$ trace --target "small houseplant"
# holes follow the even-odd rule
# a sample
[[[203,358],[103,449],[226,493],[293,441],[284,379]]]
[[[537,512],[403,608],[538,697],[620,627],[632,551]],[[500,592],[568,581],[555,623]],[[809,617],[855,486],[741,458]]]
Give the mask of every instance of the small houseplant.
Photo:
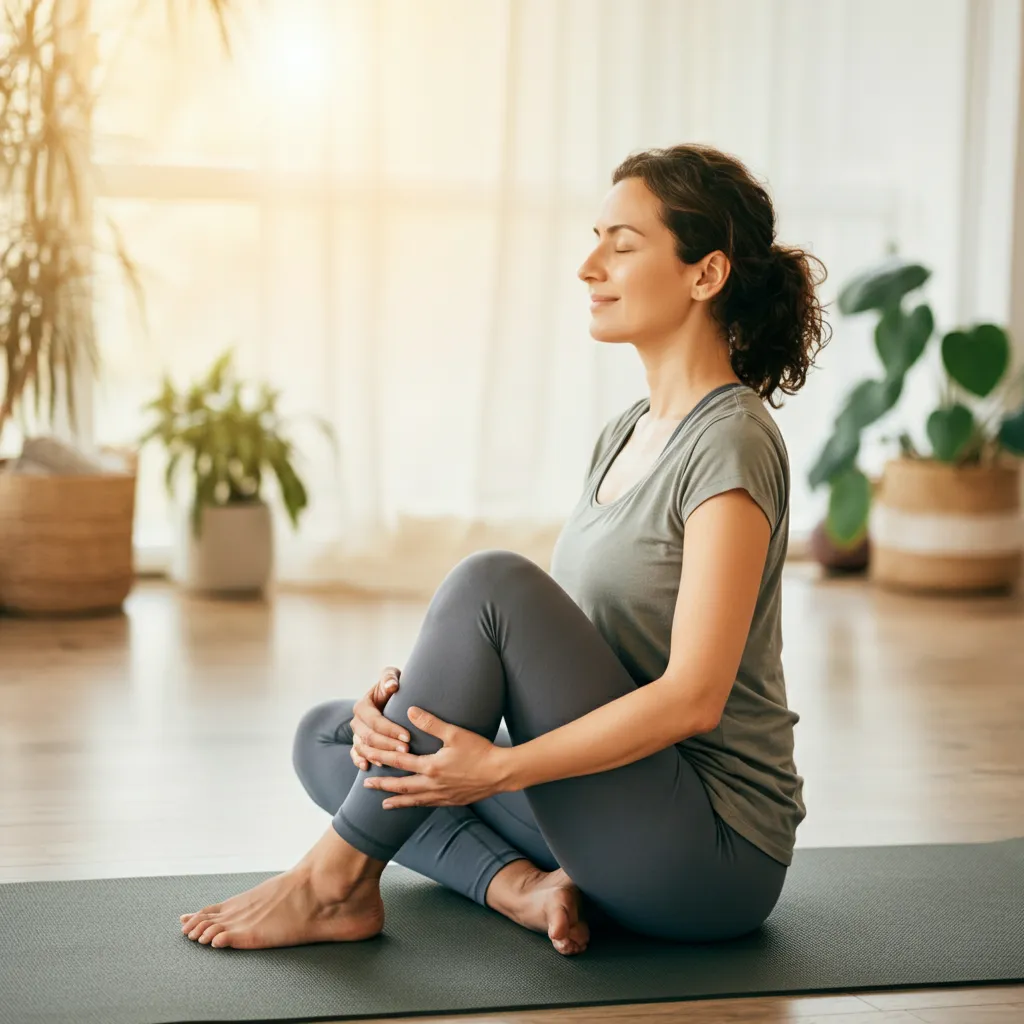
[[[930,451],[920,452],[905,429],[898,434],[899,456],[888,461],[881,481],[873,483],[858,465],[862,430],[891,413],[901,396],[907,374],[922,357],[934,332],[934,316],[925,302],[906,310],[903,300],[929,279],[929,269],[895,256],[857,276],[841,290],[837,305],[846,316],[873,310],[878,316],[873,339],[884,370],[879,378],[858,382],[847,394],[832,431],[807,477],[812,488],[829,486],[828,511],[822,528],[838,550],[852,550],[870,536],[872,574],[882,582],[927,589],[974,589],[1013,584],[1020,572],[1019,515],[1019,457],[1024,455],[1024,404],[1014,405],[1022,374],[1010,375],[1011,347],[1005,329],[985,322],[946,333],[941,340],[942,381],[939,398],[925,425]],[[1005,540],[997,543],[991,536],[993,527]]]
[[[141,446],[157,440],[167,449],[165,480],[168,494],[173,497],[180,470],[187,464],[193,481],[176,555],[174,575],[191,589],[219,593],[260,592],[267,584],[273,563],[273,537],[270,511],[261,494],[265,477],[274,475],[284,509],[295,529],[308,502],[307,490],[294,465],[296,454],[293,442],[284,435],[285,423],[277,409],[280,393],[266,385],[248,386],[238,378],[231,350],[220,356],[205,375],[185,389],[178,390],[165,374],[160,393],[143,408],[156,418],[140,439]],[[334,440],[328,424],[316,420],[330,440]]]

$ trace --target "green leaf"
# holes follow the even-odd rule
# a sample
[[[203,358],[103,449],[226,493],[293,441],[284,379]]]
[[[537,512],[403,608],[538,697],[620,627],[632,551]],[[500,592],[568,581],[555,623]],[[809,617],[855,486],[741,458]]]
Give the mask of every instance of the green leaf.
[[[838,297],[838,307],[841,313],[850,315],[872,309],[883,310],[898,306],[903,296],[924,284],[932,272],[922,265],[906,261],[900,257],[891,257],[875,267],[857,275],[842,288]]]
[[[1008,369],[1010,358],[1010,345],[1006,332],[995,324],[981,324],[974,327],[970,332],[952,331],[943,338],[941,350],[943,363],[951,378],[969,392],[980,397],[989,395]]]
[[[812,489],[816,488],[853,465],[858,454],[860,442],[859,433],[846,426],[837,426],[808,474],[808,482]]]
[[[857,432],[879,419],[896,404],[902,391],[903,376],[887,378],[882,381],[868,380],[860,382],[848,395],[844,407],[837,418],[837,427]]]
[[[1018,455],[1024,456],[1024,404],[1017,410],[1007,415],[1002,421],[998,434],[998,439],[1001,445]]]
[[[934,317],[928,304],[920,304],[908,315],[897,305],[885,311],[877,324],[874,337],[877,350],[889,377],[903,376],[920,358],[934,330]]]
[[[840,474],[832,481],[825,530],[831,540],[838,546],[846,547],[858,545],[866,534],[871,500],[871,483],[863,472],[854,467]]]
[[[937,409],[928,417],[926,428],[928,436],[933,446],[934,457],[941,461],[954,462],[973,434],[975,423],[972,411],[963,405],[958,403],[946,408]]]
[[[165,488],[168,496],[173,496],[173,487],[175,471],[184,452],[183,450],[179,450],[170,455],[167,464],[165,472]]]

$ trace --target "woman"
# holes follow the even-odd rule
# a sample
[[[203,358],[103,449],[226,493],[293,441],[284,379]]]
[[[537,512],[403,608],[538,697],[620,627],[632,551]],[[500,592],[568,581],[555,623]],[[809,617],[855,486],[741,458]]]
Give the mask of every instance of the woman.
[[[790,480],[786,447],[764,402],[801,388],[815,353],[828,339],[806,252],[774,245],[775,217],[769,196],[738,161],[707,146],[684,145],[632,155],[617,168],[597,226],[595,246],[577,273],[591,291],[591,335],[600,342],[633,344],[644,362],[650,393],[607,423],[597,440],[582,495],[556,542],[549,575],[525,557],[503,550],[478,551],[455,566],[434,594],[403,674],[389,671],[364,699],[322,702],[304,715],[295,737],[294,764],[306,790],[333,817],[331,826],[295,867],[238,896],[180,917],[187,937],[217,947],[253,948],[369,938],[384,928],[379,876],[391,858],[549,937],[560,954],[580,953],[590,938],[583,905],[637,932],[677,940],[722,940],[756,929],[778,902],[805,807],[792,755],[797,714],[787,708],[781,657],[781,574],[788,541]]]

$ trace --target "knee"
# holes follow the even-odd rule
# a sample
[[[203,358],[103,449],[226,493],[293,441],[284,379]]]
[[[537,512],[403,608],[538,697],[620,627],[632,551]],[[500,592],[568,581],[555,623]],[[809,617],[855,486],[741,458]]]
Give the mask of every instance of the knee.
[[[513,577],[544,572],[539,565],[520,553],[504,549],[485,549],[473,553],[465,557],[451,569],[446,579],[455,580],[478,592],[496,586],[500,586],[501,582]]]
[[[351,720],[354,700],[330,700],[313,706],[303,714],[296,728],[292,746],[292,764],[300,778],[306,777],[313,756],[321,745],[351,741],[351,733],[347,732],[347,737],[342,735],[340,726],[344,724],[348,729],[347,723]]]

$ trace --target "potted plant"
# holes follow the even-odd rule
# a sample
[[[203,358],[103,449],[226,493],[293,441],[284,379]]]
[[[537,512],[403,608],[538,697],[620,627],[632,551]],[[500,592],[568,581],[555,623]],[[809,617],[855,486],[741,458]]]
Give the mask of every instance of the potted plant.
[[[807,477],[812,487],[829,486],[828,514],[820,527],[835,551],[850,551],[870,540],[871,577],[884,585],[916,590],[961,591],[1010,587],[1020,578],[1022,543],[1020,512],[1020,456],[1024,456],[1024,407],[1014,395],[1024,376],[1010,374],[1011,346],[1005,329],[985,322],[944,334],[940,349],[943,378],[938,403],[924,424],[931,451],[920,452],[905,429],[898,434],[899,454],[886,462],[881,480],[871,481],[858,465],[862,430],[889,414],[900,398],[907,373],[922,358],[934,329],[934,317],[926,302],[905,310],[904,299],[929,279],[929,269],[892,255],[878,266],[855,277],[841,291],[837,304],[844,315],[876,311],[875,345],[884,369],[880,378],[861,381],[848,391],[831,433]]]
[[[172,575],[191,590],[222,594],[243,594],[263,591],[270,577],[273,561],[273,535],[270,509],[262,497],[262,485],[268,473],[276,477],[280,498],[294,528],[308,503],[307,489],[294,467],[295,445],[282,434],[285,424],[277,410],[279,393],[265,384],[246,386],[235,371],[231,350],[220,356],[202,378],[179,392],[165,374],[160,394],[144,407],[157,418],[141,438],[141,445],[157,440],[168,450],[165,477],[168,494],[173,497],[179,469],[185,461],[189,466],[193,485],[178,538]],[[316,422],[333,443],[331,428],[318,418]]]

